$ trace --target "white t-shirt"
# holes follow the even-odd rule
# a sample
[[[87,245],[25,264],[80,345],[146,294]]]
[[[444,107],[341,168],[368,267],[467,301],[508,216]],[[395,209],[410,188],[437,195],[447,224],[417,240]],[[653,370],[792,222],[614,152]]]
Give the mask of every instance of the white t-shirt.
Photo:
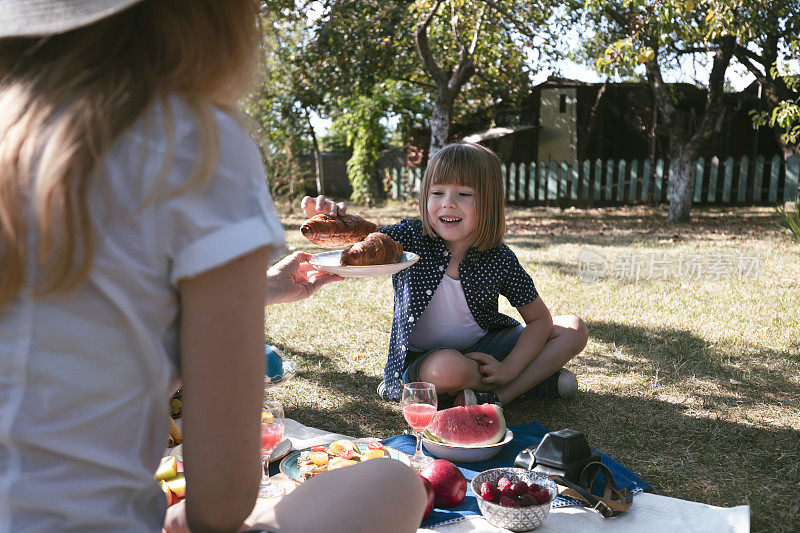
[[[477,322],[469,309],[460,280],[456,280],[445,274],[441,282],[432,296],[429,303],[409,336],[410,350],[425,352],[442,348],[450,348],[458,350],[464,350],[476,342],[487,333]]]
[[[265,245],[275,245],[275,259],[284,249],[284,233],[270,200],[259,150],[245,130],[232,118],[220,111],[215,112],[220,144],[219,164],[209,185],[141,207],[160,174],[168,134],[161,105],[154,105],[120,140],[105,157],[99,177],[90,188],[90,209],[95,227],[95,254],[89,278],[72,291],[34,299],[28,287],[10,308],[0,311],[0,532],[43,531],[160,531],[167,502],[153,476],[168,438],[168,400],[177,385],[178,280],[205,272]],[[175,159],[165,181],[167,191],[185,182],[195,161],[197,130],[188,110],[177,97],[169,99],[174,118]],[[35,261],[29,261],[28,280],[37,276]],[[28,251],[36,249],[36,235],[30,235]]]

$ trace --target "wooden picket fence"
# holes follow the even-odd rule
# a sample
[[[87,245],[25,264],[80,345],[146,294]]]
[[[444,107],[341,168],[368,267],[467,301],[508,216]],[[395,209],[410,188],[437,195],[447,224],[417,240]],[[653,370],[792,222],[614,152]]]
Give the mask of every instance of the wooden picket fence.
[[[670,161],[665,159],[637,161],[598,160],[593,161],[512,163],[504,166],[505,192],[507,202],[546,203],[554,202],[572,205],[637,203],[642,202],[658,203],[667,201],[668,181],[672,172]],[[800,157],[794,155],[785,161],[777,155],[768,161],[761,155],[753,160],[744,155],[737,161],[730,157],[721,162],[716,156],[707,160],[700,158],[695,164],[694,204],[770,204],[796,200],[800,173]],[[420,189],[423,170],[419,168],[385,168],[384,173],[390,186],[390,194],[393,199],[415,199]]]

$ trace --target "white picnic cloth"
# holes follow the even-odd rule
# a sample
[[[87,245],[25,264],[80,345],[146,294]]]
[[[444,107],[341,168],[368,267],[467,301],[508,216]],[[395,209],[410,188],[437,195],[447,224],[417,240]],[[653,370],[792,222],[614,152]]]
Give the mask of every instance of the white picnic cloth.
[[[748,505],[726,508],[647,493],[639,493],[634,498],[634,505],[620,517],[604,519],[597,513],[581,507],[564,507],[553,509],[544,524],[536,529],[537,533],[573,531],[590,531],[600,533],[639,533],[643,531],[650,533],[748,533],[750,529],[750,510]],[[285,421],[285,437],[291,440],[294,450],[329,443],[337,439],[348,438],[357,442],[376,439],[355,439],[350,436],[332,433],[304,425],[287,417]],[[508,530],[492,526],[481,516],[471,516],[457,522],[438,526],[431,529],[419,529],[417,533],[428,533],[432,532],[451,533],[479,532],[484,533],[504,533]]]

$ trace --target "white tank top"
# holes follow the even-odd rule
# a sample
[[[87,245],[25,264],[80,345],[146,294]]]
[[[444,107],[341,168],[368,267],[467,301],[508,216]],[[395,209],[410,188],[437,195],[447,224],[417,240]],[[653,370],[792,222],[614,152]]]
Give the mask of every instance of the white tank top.
[[[460,280],[454,279],[445,274],[441,282],[434,293],[428,305],[412,331],[409,338],[410,349],[425,352],[441,348],[450,348],[458,350],[463,350],[476,342],[488,332],[476,322],[468,306]]]

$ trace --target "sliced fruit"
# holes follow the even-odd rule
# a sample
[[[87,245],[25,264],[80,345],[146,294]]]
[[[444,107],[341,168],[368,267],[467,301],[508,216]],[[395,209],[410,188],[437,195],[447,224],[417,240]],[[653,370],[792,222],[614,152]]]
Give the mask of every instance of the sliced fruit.
[[[310,459],[314,464],[319,465],[326,465],[329,461],[329,457],[327,453],[323,451],[318,452],[312,452],[310,455]]]
[[[381,450],[385,447],[384,446],[380,441],[372,441],[367,444],[368,449],[371,450]]]
[[[175,478],[166,482],[167,488],[177,496],[180,497],[185,497],[186,487],[186,481],[184,475],[180,475]]]
[[[346,449],[343,445],[336,443],[332,443],[332,444],[328,446],[327,451],[329,454],[338,456],[338,455]]]
[[[427,438],[442,443],[466,446],[481,446],[495,444],[504,438],[506,431],[506,424],[501,407],[494,404],[482,404],[478,405],[460,406],[438,411],[424,434]]]
[[[345,439],[341,439],[333,442],[328,446],[328,453],[335,455],[339,455],[342,450],[349,450],[355,453],[358,451],[358,447],[353,441]]]
[[[383,449],[373,449],[368,451],[362,455],[362,461],[372,459],[385,457],[385,453]]]
[[[339,451],[338,456],[344,459],[348,460],[352,459],[355,455],[355,453],[351,450],[345,449]]]
[[[273,422],[273,416],[272,412],[268,411],[262,411],[261,422],[263,424],[272,424]]]
[[[160,480],[168,480],[176,477],[178,473],[177,459],[172,456],[168,456],[162,458],[158,468],[155,474],[155,479]]]
[[[314,446],[309,449],[313,452],[324,452],[326,451],[326,447],[324,446]]]
[[[328,466],[328,470],[331,470],[348,466],[354,465],[358,463],[358,461],[345,459],[340,457],[333,457],[329,462]]]

